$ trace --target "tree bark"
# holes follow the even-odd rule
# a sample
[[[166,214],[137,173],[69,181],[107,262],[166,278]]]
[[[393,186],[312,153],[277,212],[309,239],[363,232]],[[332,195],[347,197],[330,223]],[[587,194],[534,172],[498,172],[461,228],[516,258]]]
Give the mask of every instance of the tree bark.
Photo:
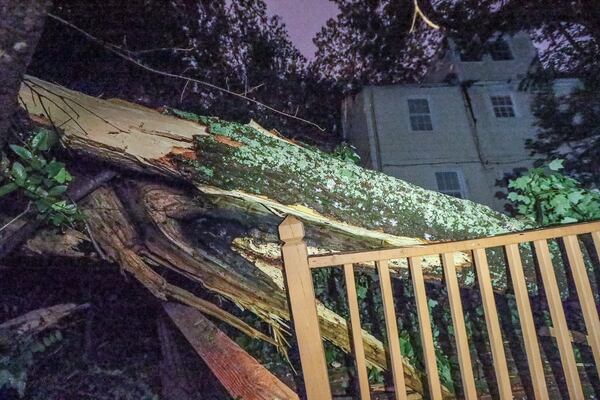
[[[34,310],[13,319],[4,322],[0,324],[0,331],[11,331],[17,335],[34,334],[38,333],[54,325],[64,318],[75,312],[90,307],[87,303],[79,305],[70,303],[66,304],[60,304],[44,308]]]
[[[7,141],[7,134],[12,116],[18,109],[17,97],[23,78],[42,32],[47,11],[51,4],[51,0],[0,0],[0,150],[4,147]]]
[[[170,110],[177,118],[133,104],[117,100],[107,101],[98,99],[29,77],[21,91],[23,102],[32,117],[40,122],[60,126],[64,133],[63,140],[72,150],[128,169],[177,179],[195,187],[205,195],[240,199],[248,204],[256,204],[283,214],[287,213],[355,236],[374,239],[392,245],[420,244],[433,240],[466,239],[524,229],[527,225],[479,204],[426,190],[395,178],[342,161],[332,156],[290,141],[264,129],[255,123],[237,124]]]

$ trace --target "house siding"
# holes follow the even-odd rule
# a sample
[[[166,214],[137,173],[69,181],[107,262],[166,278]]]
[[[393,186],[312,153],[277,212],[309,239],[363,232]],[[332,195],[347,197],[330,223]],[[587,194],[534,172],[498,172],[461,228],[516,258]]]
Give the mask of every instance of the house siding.
[[[344,113],[348,122],[344,125],[346,137],[356,148],[365,166],[432,190],[438,190],[435,172],[455,171],[461,176],[467,198],[499,210],[504,208],[505,200],[496,198],[495,194],[502,189],[494,185],[496,181],[515,168],[531,168],[534,160],[525,147],[525,140],[536,137],[535,119],[530,109],[536,93],[519,90],[519,81],[510,81],[479,81],[461,85],[437,84],[376,86],[364,88],[353,100],[344,102]],[[408,106],[408,99],[428,99],[433,131],[412,131]],[[510,96],[515,115],[509,118],[496,117],[490,96]],[[555,81],[556,93],[567,94],[579,83],[574,78]]]

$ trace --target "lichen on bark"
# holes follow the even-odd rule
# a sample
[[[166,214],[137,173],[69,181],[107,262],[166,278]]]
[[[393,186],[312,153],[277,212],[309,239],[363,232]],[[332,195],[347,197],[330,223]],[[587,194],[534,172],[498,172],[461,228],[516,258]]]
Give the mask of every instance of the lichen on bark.
[[[399,179],[345,162],[317,149],[308,147],[262,131],[252,126],[177,111],[169,110],[173,115],[195,121],[208,127],[209,135],[196,137],[197,160],[187,160],[194,168],[193,179],[203,184],[264,196],[287,205],[302,205],[332,219],[354,225],[395,235],[433,240],[465,239],[492,235],[528,228],[526,224],[494,211],[489,207],[424,189]]]

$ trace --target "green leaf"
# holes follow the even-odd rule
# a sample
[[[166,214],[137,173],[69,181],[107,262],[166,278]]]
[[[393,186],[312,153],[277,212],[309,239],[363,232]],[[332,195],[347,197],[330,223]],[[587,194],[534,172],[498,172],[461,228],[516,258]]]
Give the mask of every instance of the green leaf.
[[[33,186],[28,188],[28,190],[32,192],[37,196],[41,198],[45,198],[48,197],[48,192],[41,187],[39,186]]]
[[[46,160],[43,157],[35,156],[29,161],[29,166],[30,164],[31,168],[37,171],[39,171],[43,170],[46,164]]]
[[[528,209],[527,206],[523,205],[519,205],[518,208],[518,213],[522,215],[527,215],[525,216],[532,217],[527,214]]]
[[[26,161],[30,161],[33,157],[33,155],[30,151],[23,147],[16,145],[10,145],[11,150],[15,153],[21,158]]]
[[[45,351],[45,345],[40,342],[35,342],[31,348],[31,351],[35,353],[40,353]]]
[[[366,287],[364,286],[358,285],[357,288],[357,297],[361,300],[365,299],[368,291]]]
[[[571,203],[575,204],[579,202],[580,200],[584,198],[582,191],[576,191],[568,194],[568,199]]]
[[[67,204],[66,200],[62,200],[57,202],[56,202],[51,205],[54,210],[58,211],[62,211],[67,205]]]
[[[561,223],[565,224],[569,223],[573,223],[578,222],[578,220],[572,217],[566,217],[561,220]]]
[[[46,211],[47,211],[50,206],[50,205],[47,200],[43,199],[38,199],[40,200],[35,201],[35,205],[38,212],[42,213]]]
[[[413,346],[408,338],[404,336],[400,336],[400,341],[401,353],[406,357],[410,357],[414,352]]]
[[[0,187],[0,197],[4,196],[10,193],[18,188],[18,186],[16,183],[12,182],[9,183]]]
[[[529,197],[522,195],[518,195],[516,199],[517,201],[522,203],[526,205],[529,205],[531,203],[531,199]]]
[[[53,179],[57,182],[62,184],[64,183],[72,180],[72,177],[67,170],[63,167],[64,168],[61,168],[57,174],[53,176]]]
[[[564,160],[560,159],[555,159],[557,160],[553,160],[548,166],[549,169],[553,171],[558,171],[564,168],[563,165]]]
[[[59,214],[54,214],[50,216],[50,220],[51,222],[54,226],[58,226],[62,225],[65,221],[65,217],[63,215]]]
[[[48,164],[45,169],[46,172],[48,177],[51,178],[58,174],[60,170],[64,168],[65,166],[64,164],[55,160],[51,160]]]
[[[569,207],[569,202],[566,196],[562,194],[559,194],[550,200],[550,205],[554,208],[556,212],[562,215],[565,214]]]
[[[520,189],[526,189],[529,183],[530,179],[528,176],[523,176],[511,181],[510,181],[508,186],[509,188]]]
[[[45,151],[49,150],[52,144],[53,140],[53,136],[50,131],[46,130],[40,130],[31,140],[31,145],[34,150]]]
[[[13,164],[12,168],[12,172],[11,174],[15,180],[18,185],[23,185],[25,180],[27,177],[27,172],[22,164],[16,161]]]
[[[27,179],[28,184],[30,184],[38,186],[42,183],[42,177],[36,174],[37,175],[30,176],[28,180]]]
[[[67,191],[68,186],[64,185],[53,186],[48,192],[48,195],[51,196],[58,196],[62,194]]]

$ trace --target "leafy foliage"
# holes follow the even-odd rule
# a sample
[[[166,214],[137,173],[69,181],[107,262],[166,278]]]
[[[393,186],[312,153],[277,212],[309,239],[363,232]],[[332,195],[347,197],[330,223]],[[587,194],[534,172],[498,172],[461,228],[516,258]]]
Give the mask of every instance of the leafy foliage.
[[[400,82],[416,81],[425,71],[429,59],[433,54],[431,45],[439,40],[440,35],[421,26],[414,32],[410,32],[414,6],[412,0],[395,1],[385,0],[370,1],[354,0],[332,0],[338,5],[340,12],[336,18],[331,18],[313,40],[318,48],[312,67],[318,69],[321,77],[338,82],[344,92],[353,90],[365,84],[386,84]]]
[[[322,107],[327,90],[309,75],[304,58],[290,41],[285,26],[278,16],[268,16],[265,0],[240,0],[232,2],[208,0],[189,1],[135,0],[124,2],[117,0],[93,0],[82,2],[67,0],[54,1],[53,13],[70,21],[102,40],[122,47],[124,52],[140,62],[153,68],[197,79],[255,99],[285,112],[313,120],[330,131],[335,130],[339,112],[336,102],[329,107]],[[303,123],[271,112],[263,107],[203,85],[162,76],[144,70],[106,51],[53,20],[49,19],[30,69],[32,74],[96,96],[117,97],[154,107],[172,106],[202,114],[246,122],[251,119],[290,135],[317,135],[321,132]],[[52,62],[60,58],[60,63]]]
[[[600,186],[600,80],[595,75],[584,80],[584,85],[569,95],[557,95],[549,84],[536,96],[533,106],[538,131],[536,139],[528,141],[526,145],[535,154],[541,156],[541,162],[559,158],[564,159],[565,173],[587,185]]]
[[[339,159],[348,163],[358,165],[360,162],[360,156],[356,152],[356,148],[352,145],[346,142],[342,142],[335,148],[333,152],[333,156]]]
[[[465,0],[461,1],[449,0],[422,0],[421,2],[432,19],[443,27],[448,35],[464,50],[482,50],[469,48],[470,45],[483,44],[498,32],[510,34],[519,31],[528,31],[539,44],[539,60],[545,68],[559,72],[578,72],[589,71],[589,66],[593,63],[599,50],[600,26],[595,0],[584,0],[576,2],[547,0],[530,0],[526,2],[518,0],[508,0],[501,2],[493,0]]]
[[[66,169],[64,164],[54,159],[48,159],[46,154],[50,149],[54,141],[53,133],[44,129],[40,129],[25,146],[10,145],[10,149],[19,158],[6,167],[2,172],[2,179],[7,182],[0,188],[0,198],[14,191],[19,190],[30,200],[30,204],[34,205],[40,219],[48,220],[55,226],[60,226],[64,224],[72,224],[81,217],[75,204],[69,201],[65,194],[72,177]]]
[[[597,189],[591,190],[582,188],[578,181],[558,172],[563,169],[563,160],[555,160],[548,165],[548,169],[544,168],[533,168],[526,174],[514,180],[510,180],[509,187],[510,191],[508,198],[517,204],[518,213],[542,225],[547,225],[561,223],[567,223],[600,219],[600,193]]]
[[[24,396],[27,383],[28,373],[29,368],[33,366],[36,353],[42,353],[62,340],[62,334],[58,329],[38,338],[31,336],[19,337],[15,338],[10,335],[3,335],[0,331],[0,389],[6,388],[15,390],[21,398]]]

